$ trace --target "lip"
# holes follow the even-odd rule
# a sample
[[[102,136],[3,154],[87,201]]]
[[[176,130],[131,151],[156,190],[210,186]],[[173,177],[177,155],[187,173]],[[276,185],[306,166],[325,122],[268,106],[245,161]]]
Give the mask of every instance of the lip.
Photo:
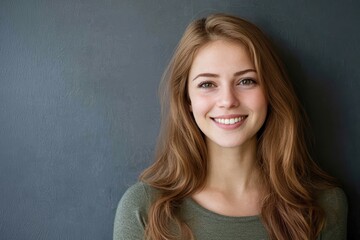
[[[237,128],[241,126],[246,120],[248,116],[249,115],[234,114],[230,114],[232,115],[222,115],[214,117],[211,117],[212,121],[219,127],[223,129],[230,130],[236,129]],[[235,122],[232,124],[227,124],[214,120],[216,119],[220,119],[225,120],[232,119],[238,119],[234,121],[238,121],[239,122]],[[239,119],[240,117],[240,121]],[[235,120],[231,120],[233,121]]]

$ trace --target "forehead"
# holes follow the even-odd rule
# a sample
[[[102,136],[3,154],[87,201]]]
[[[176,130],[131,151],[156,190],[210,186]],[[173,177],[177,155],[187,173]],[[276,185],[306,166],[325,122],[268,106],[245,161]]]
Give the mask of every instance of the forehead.
[[[254,69],[254,64],[250,57],[249,51],[243,44],[232,41],[224,40],[216,40],[208,43],[200,48],[195,55],[194,59],[191,66],[190,72],[190,76],[199,72],[209,72],[220,73],[226,71],[237,71],[252,68],[250,69]]]

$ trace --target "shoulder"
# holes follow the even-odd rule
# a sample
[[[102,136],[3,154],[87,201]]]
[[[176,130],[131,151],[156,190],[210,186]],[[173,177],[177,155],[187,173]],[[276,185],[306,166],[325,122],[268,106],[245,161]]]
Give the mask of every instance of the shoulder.
[[[333,187],[333,188],[326,189],[319,192],[319,200],[322,201],[330,201],[328,200],[342,201],[346,200],[346,196],[344,192],[341,188],[337,187]]]
[[[327,214],[338,214],[343,211],[347,210],[347,198],[344,192],[341,188],[336,187],[328,189],[324,190],[322,190],[319,194],[319,195],[318,199],[319,203],[326,213]]]
[[[152,201],[156,198],[157,192],[155,189],[146,184],[142,182],[137,182],[137,183],[128,188],[123,195],[118,205],[118,211],[124,210],[129,211],[135,211],[141,213],[147,213],[147,211],[150,206]]]
[[[156,190],[152,188],[146,184],[142,182],[138,182],[127,189],[119,202],[116,212],[114,224],[114,239],[141,239],[144,233],[144,230],[147,222],[147,218],[148,210],[152,202],[156,196]]]
[[[156,197],[156,190],[145,183],[141,182],[137,182],[137,183],[133,185],[126,190],[119,203],[120,206],[121,204],[128,205],[133,205],[140,206],[145,204],[146,205],[152,200]]]
[[[331,189],[322,190],[319,194],[318,200],[320,205],[323,209],[325,213],[326,218],[326,222],[325,227],[322,234],[322,239],[346,239],[347,219],[347,213],[348,209],[347,198],[344,192],[341,188],[336,187]]]

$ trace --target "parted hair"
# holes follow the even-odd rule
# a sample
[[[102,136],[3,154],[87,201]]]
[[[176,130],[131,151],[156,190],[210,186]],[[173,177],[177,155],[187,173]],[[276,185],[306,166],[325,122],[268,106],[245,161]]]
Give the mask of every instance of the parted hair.
[[[267,190],[261,206],[261,219],[268,232],[270,239],[285,240],[301,240],[316,239],[325,225],[325,217],[324,212],[318,204],[316,199],[317,193],[321,190],[332,186],[333,182],[332,178],[322,171],[311,158],[308,149],[308,142],[305,134],[306,118],[283,65],[269,40],[257,26],[241,18],[224,14],[214,14],[204,18],[193,21],[186,29],[164,74],[160,87],[162,110],[162,123],[154,163],[141,174],[140,180],[158,190],[160,195],[150,205],[145,232],[145,240],[194,239],[191,229],[180,218],[178,212],[182,202],[185,198],[189,197],[204,186],[207,172],[207,148],[204,136],[196,124],[189,107],[189,99],[187,85],[189,72],[194,58],[200,48],[209,42],[221,39],[241,44],[247,48],[256,70],[268,102],[268,111],[265,123],[257,134],[257,163],[261,172],[261,176]]]

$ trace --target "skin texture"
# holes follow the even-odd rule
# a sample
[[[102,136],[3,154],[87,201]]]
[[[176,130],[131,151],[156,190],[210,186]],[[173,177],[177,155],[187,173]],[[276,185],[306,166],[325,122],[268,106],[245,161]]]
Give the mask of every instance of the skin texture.
[[[265,120],[267,111],[267,102],[257,77],[256,71],[247,51],[242,45],[222,40],[217,40],[208,44],[201,48],[195,57],[190,71],[188,83],[189,94],[191,102],[191,110],[198,126],[205,135],[209,144],[215,144],[223,148],[243,147],[254,138],[256,138],[256,134],[263,124]],[[239,117],[241,116],[246,117],[241,124],[227,125],[215,123],[214,118],[228,119],[232,117]],[[237,72],[240,75],[234,76]],[[241,71],[246,71],[242,75]]]
[[[262,191],[258,179],[259,173],[256,163],[256,149],[257,145],[256,134],[262,126],[266,118],[267,110],[267,101],[253,64],[246,49],[240,44],[223,40],[216,40],[200,48],[193,61],[188,80],[188,88],[191,105],[189,106],[198,126],[205,136],[208,149],[209,165],[205,188],[193,195],[193,199],[202,206],[214,212],[229,216],[246,216],[259,214],[261,209],[260,202]]]

